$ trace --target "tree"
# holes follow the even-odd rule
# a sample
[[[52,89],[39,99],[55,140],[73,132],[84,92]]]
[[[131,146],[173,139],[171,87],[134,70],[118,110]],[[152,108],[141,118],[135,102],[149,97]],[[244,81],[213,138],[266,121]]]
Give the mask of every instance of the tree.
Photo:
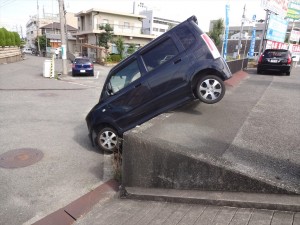
[[[14,36],[13,32],[9,32],[10,39],[11,43],[10,46],[16,46],[15,39],[15,34]]]
[[[136,50],[136,45],[132,43],[130,44],[129,45],[129,46],[127,50],[127,55],[129,55],[133,54]]]
[[[20,47],[21,43],[21,40],[19,34],[17,32],[13,32],[14,37],[15,41],[15,45],[19,47]]]
[[[39,40],[40,48],[41,50],[45,50],[46,52],[46,47],[51,47],[49,40],[48,42],[45,35],[42,36],[38,36]],[[35,40],[35,45],[38,46],[38,41],[37,41],[38,39]]]
[[[0,32],[0,45],[1,47],[5,47],[6,44],[4,31],[1,27]]]
[[[217,46],[218,46],[222,43],[221,39],[221,35],[223,35],[225,27],[224,26],[224,22],[222,18],[219,19],[214,23],[213,28],[211,32],[209,32],[209,36],[213,39],[216,45]]]
[[[109,47],[108,43],[112,40],[113,34],[113,29],[109,24],[105,24],[105,26],[100,26],[99,28],[100,30],[104,30],[105,32],[99,34],[99,46],[106,48],[104,49],[109,49]]]
[[[125,48],[124,45],[124,41],[121,36],[117,36],[119,37],[114,41],[114,43],[116,46],[117,50],[121,57],[122,59],[123,57],[124,52]]]

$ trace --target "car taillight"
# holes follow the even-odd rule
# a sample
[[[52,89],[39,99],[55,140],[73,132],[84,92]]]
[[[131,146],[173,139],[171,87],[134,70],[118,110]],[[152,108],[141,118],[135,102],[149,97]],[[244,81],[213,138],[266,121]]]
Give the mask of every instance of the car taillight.
[[[75,68],[75,64],[72,64],[72,68]]]
[[[258,63],[261,63],[263,58],[263,56],[262,54],[259,58]]]
[[[292,60],[290,56],[288,56],[288,59],[287,64],[291,64]]]
[[[92,64],[89,66],[92,68],[95,66]]]

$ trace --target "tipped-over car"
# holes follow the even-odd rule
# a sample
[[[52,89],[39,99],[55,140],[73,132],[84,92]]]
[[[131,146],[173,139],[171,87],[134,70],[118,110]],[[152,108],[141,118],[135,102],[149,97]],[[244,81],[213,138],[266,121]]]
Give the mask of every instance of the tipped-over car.
[[[149,43],[112,68],[108,75],[103,87],[99,102],[91,109],[86,118],[89,134],[91,141],[105,151],[112,152],[118,149],[120,143],[120,139],[124,132],[139,125],[160,114],[178,107],[197,98],[204,103],[211,104],[219,102],[223,97],[225,93],[225,88],[224,81],[230,78],[232,75],[226,63],[222,57],[211,39],[198,26],[197,18],[194,15]]]

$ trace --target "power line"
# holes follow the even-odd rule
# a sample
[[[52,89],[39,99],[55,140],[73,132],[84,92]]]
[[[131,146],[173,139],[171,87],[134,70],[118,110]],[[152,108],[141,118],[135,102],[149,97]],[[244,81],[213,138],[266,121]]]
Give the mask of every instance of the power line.
[[[0,6],[1,7],[7,6],[8,5],[16,1],[17,0],[3,0],[5,1],[1,3]]]

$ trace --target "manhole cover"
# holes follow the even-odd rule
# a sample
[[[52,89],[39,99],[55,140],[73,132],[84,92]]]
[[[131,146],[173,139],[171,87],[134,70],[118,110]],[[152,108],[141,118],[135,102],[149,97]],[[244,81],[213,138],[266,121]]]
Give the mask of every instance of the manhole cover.
[[[27,148],[22,148],[24,149],[19,149],[11,150],[0,155],[0,167],[12,169],[13,168],[19,168],[28,166],[33,164],[39,161],[43,158],[43,152],[39,150],[35,149]]]

